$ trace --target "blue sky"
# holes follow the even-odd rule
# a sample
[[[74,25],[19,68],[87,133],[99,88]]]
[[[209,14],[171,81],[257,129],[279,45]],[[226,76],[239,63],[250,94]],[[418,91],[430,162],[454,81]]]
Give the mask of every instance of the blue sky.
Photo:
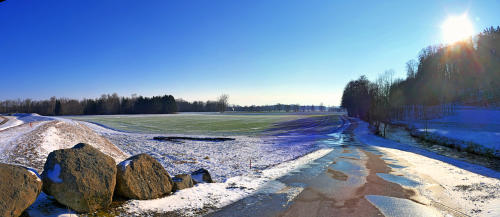
[[[134,93],[146,96],[169,94],[189,100],[203,100],[214,99],[222,93],[230,94],[230,102],[241,105],[287,103],[338,105],[344,87],[347,82],[364,74],[373,79],[385,70],[394,69],[401,78],[404,74],[404,62],[416,57],[421,48],[443,42],[440,25],[449,16],[468,12],[476,32],[492,25],[500,25],[500,1],[353,1],[194,1],[151,1],[104,0],[70,1],[8,0],[0,4],[0,99],[43,99],[51,96],[77,98],[94,98],[103,93],[116,93],[127,96]]]

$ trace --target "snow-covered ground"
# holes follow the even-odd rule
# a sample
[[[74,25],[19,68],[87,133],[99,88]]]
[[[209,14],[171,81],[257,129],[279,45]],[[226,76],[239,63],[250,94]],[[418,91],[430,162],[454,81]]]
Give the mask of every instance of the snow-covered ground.
[[[490,149],[494,155],[500,157],[500,110],[461,106],[457,108],[453,115],[448,116],[436,119],[429,120],[427,124],[427,132],[436,139],[445,142],[453,143],[454,145],[458,145],[464,149],[465,149],[473,143],[483,147],[469,147],[475,149],[480,152],[488,152],[488,150],[484,150],[484,148]],[[420,132],[424,132],[426,127],[426,121],[405,121],[401,123],[406,124]]]
[[[273,141],[258,137],[248,136],[231,136],[236,139],[232,141],[214,142],[185,140],[177,141],[159,141],[151,139],[156,136],[166,136],[163,134],[153,134],[131,133],[116,131],[105,127],[90,123],[84,121],[84,124],[99,134],[108,139],[123,151],[131,155],[146,153],[157,159],[166,169],[172,175],[189,173],[198,169],[204,168],[210,171],[213,179],[219,182],[223,182],[227,179],[233,177],[251,173],[255,169],[264,169],[270,166],[274,165],[297,158],[317,149],[313,144],[296,144],[292,146],[284,146]],[[172,136],[186,136],[177,134]],[[250,161],[252,166],[250,169]]]
[[[200,184],[191,189],[180,191],[171,196],[157,200],[139,201],[129,201],[117,209],[119,213],[129,213],[158,212],[162,213],[172,211],[180,213],[191,214],[199,213],[201,208],[205,213],[215,208],[224,206],[232,202],[255,192],[271,188],[279,188],[273,180],[290,171],[298,168],[328,153],[330,149],[322,149],[310,142],[296,142],[291,145],[286,146],[268,136],[264,137],[250,136],[232,136],[236,140],[221,142],[209,142],[184,140],[176,142],[168,141],[156,141],[151,138],[162,134],[148,134],[123,132],[86,122],[67,119],[60,117],[46,117],[35,115],[19,115],[11,119],[20,121],[18,125],[0,131],[0,161],[19,164],[34,168],[40,173],[43,169],[43,165],[48,154],[55,149],[69,148],[80,142],[84,142],[94,146],[115,159],[118,164],[128,156],[143,153],[147,153],[158,159],[172,176],[181,173],[189,173],[200,168],[208,169],[216,183],[206,184]],[[52,198],[42,193],[37,201],[26,212],[33,216],[40,216],[69,214],[73,212],[59,206]],[[291,137],[287,140],[294,140],[300,137]],[[290,191],[291,195],[298,192]],[[336,125],[331,125],[334,130]]]
[[[332,149],[321,149],[294,160],[286,162],[262,171],[258,170],[253,171],[245,175],[232,177],[221,183],[205,183],[199,184],[192,188],[182,190],[170,196],[154,200],[131,200],[126,203],[124,207],[127,212],[132,214],[153,212],[154,213],[162,213],[176,211],[188,215],[194,215],[202,213],[206,213],[217,208],[220,208],[259,191],[265,192],[269,191],[276,192],[282,190],[285,186],[281,183],[275,180],[280,177],[309,163],[317,159],[322,157],[332,151]],[[293,199],[300,191],[287,191]]]
[[[6,129],[23,124],[24,122],[20,120],[19,121],[16,117],[10,116],[1,116],[3,117],[7,119],[7,120],[4,124],[0,125],[0,131]],[[1,119],[0,121],[2,121]]]
[[[464,162],[443,156],[428,151],[389,140],[374,135],[369,131],[367,123],[360,121],[358,127],[355,131],[356,138],[365,144],[374,146],[386,155],[385,161],[405,166],[402,168],[393,168],[393,175],[402,175],[406,177],[411,177],[425,184],[416,186],[421,194],[430,199],[429,203],[433,203],[438,205],[442,204],[472,216],[500,216],[500,173],[496,171],[476,165]]]
[[[85,125],[75,121],[67,120],[62,121],[57,119],[34,115],[26,115],[22,116],[9,116],[23,122],[22,124],[5,129],[0,132],[0,162],[13,163],[19,164],[30,167],[42,172],[44,163],[49,153],[58,149],[69,148],[81,142],[87,143],[93,146],[112,157],[119,162],[129,156],[110,142],[105,138],[97,134]]]

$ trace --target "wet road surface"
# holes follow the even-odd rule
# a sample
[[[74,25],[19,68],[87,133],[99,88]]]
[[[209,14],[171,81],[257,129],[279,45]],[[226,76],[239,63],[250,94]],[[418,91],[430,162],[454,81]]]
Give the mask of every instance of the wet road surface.
[[[353,123],[341,133],[333,133],[318,141],[320,147],[334,149],[330,153],[315,161],[272,182],[254,195],[245,198],[208,215],[209,216],[403,216],[441,216],[436,210],[425,205],[410,187],[419,184],[405,177],[389,174],[391,167],[404,167],[396,163],[392,164],[385,163],[391,160],[372,147],[361,144],[353,138],[353,130],[357,124]]]

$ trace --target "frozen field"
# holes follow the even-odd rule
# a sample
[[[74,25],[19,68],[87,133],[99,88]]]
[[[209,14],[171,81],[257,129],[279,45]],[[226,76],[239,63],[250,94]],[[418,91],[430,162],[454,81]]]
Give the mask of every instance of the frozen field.
[[[86,121],[109,127],[120,131],[146,133],[177,134],[206,135],[249,135],[256,134],[265,130],[280,122],[299,119],[308,117],[319,116],[314,114],[289,114],[275,113],[271,114],[263,113],[230,113],[226,114],[212,113],[181,113],[179,114],[151,115],[111,115],[89,116],[71,116],[66,118]]]

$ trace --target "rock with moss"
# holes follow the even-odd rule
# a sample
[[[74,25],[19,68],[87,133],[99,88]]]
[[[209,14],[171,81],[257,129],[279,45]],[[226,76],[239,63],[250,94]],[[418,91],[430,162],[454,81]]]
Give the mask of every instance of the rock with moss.
[[[25,209],[35,202],[42,189],[42,182],[35,171],[29,169],[21,166],[0,163],[0,216],[7,217],[20,216]]]
[[[72,148],[56,150],[50,153],[44,166],[44,170],[42,174],[43,186],[43,192],[54,197],[56,201],[80,213],[86,213],[95,211],[106,208],[111,204],[114,192],[116,181],[116,165],[115,160],[87,144],[79,143]]]
[[[145,200],[146,199],[155,199],[170,194],[173,188],[173,183],[171,178],[163,166],[154,158],[147,154],[140,154],[131,157],[120,163],[117,167],[117,181],[116,194],[125,198]]]
[[[194,184],[190,174],[177,174],[173,179],[174,187],[174,191],[176,191],[184,189],[193,187]]]

